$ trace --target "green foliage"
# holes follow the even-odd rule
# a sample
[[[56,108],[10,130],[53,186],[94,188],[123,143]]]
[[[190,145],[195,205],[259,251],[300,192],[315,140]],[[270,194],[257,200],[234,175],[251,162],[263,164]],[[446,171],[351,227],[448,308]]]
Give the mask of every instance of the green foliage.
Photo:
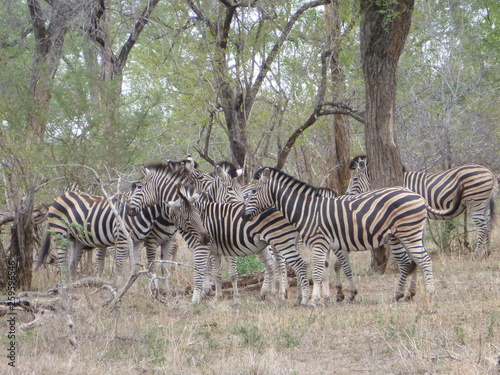
[[[244,345],[249,346],[258,346],[262,345],[263,334],[259,331],[258,327],[252,326],[247,327],[245,326],[239,326],[235,328],[234,334],[242,337]]]
[[[401,13],[395,9],[399,6],[399,0],[376,0],[375,3],[377,7],[377,12],[383,15],[383,26],[386,27],[396,19]]]
[[[257,255],[256,254],[252,254],[245,257],[239,257],[238,260],[237,266],[238,274],[241,275],[251,274],[252,273],[261,271],[264,269],[264,265],[259,260]]]
[[[470,241],[466,229],[464,226],[464,216],[460,216],[454,219],[437,221],[435,220],[430,221],[426,228],[426,232],[432,243],[436,246],[438,251],[448,253],[453,253],[460,254],[469,253],[471,249],[469,247]]]

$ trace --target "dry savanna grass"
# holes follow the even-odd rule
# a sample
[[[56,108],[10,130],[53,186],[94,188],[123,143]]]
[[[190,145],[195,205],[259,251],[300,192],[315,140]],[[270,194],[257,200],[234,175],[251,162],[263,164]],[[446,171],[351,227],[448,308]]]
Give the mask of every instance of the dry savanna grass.
[[[140,278],[124,297],[120,307],[112,312],[103,302],[109,298],[109,291],[83,287],[68,293],[67,304],[74,326],[75,347],[70,344],[68,336],[67,314],[49,312],[44,313],[43,324],[24,332],[16,331],[16,369],[9,368],[7,358],[2,355],[1,372],[12,374],[186,374],[250,374],[493,374],[498,374],[500,349],[500,240],[497,234],[493,242],[493,254],[487,259],[472,261],[468,255],[432,253],[437,292],[432,302],[426,297],[420,277],[418,293],[413,302],[391,302],[397,276],[394,272],[381,275],[370,273],[370,252],[354,253],[352,257],[359,293],[356,302],[351,304],[331,302],[324,307],[312,310],[293,305],[293,295],[284,306],[271,299],[263,301],[257,299],[257,291],[243,293],[241,307],[234,307],[230,298],[217,302],[209,300],[198,306],[190,305],[190,295],[170,297],[163,303],[150,297],[147,278]],[[44,292],[56,285],[54,271],[42,271],[35,274],[35,288]],[[191,268],[180,266],[172,275],[171,287],[184,287],[192,279]],[[20,325],[34,317],[18,313],[16,325]],[[181,256],[181,262],[190,263],[190,253],[184,249]],[[7,318],[2,316],[0,328],[7,333]],[[6,335],[2,335],[2,347],[7,349],[8,341]]]

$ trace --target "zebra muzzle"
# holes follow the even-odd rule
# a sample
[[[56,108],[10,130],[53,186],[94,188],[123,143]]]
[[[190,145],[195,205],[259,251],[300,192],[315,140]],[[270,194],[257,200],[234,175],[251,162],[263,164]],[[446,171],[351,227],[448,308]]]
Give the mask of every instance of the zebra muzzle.
[[[204,232],[205,233],[200,233],[199,236],[200,243],[204,245],[207,245],[211,243],[212,239],[211,237],[208,233]]]

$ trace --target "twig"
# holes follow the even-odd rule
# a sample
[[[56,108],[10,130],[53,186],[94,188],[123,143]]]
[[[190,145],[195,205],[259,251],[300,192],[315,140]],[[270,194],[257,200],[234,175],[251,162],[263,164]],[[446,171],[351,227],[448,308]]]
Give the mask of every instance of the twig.
[[[45,311],[41,310],[39,312],[35,313],[35,318],[33,321],[26,323],[21,324],[19,327],[21,331],[27,331],[32,329],[43,324],[43,320],[42,317]]]

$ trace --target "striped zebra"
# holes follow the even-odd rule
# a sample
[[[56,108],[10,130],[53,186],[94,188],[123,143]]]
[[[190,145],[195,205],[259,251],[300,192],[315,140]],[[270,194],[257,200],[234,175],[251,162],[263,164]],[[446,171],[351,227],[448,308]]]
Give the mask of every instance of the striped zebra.
[[[498,183],[492,172],[480,165],[465,165],[442,172],[432,174],[421,172],[404,172],[404,186],[424,197],[430,206],[438,210],[444,210],[451,206],[456,198],[459,191],[461,192],[461,203],[456,210],[447,215],[429,214],[429,218],[437,220],[447,220],[458,217],[466,208],[471,215],[478,232],[477,240],[474,252],[474,258],[481,255],[488,256],[491,252],[491,228],[494,215],[494,197],[498,189]],[[355,156],[351,162],[350,167],[354,172],[351,177],[347,194],[358,194],[370,190],[370,181],[368,176],[366,155]]]
[[[261,168],[255,174],[251,193],[245,202],[244,213],[246,219],[251,220],[260,213],[274,206],[298,229],[306,246],[313,250],[313,293],[309,305],[314,306],[322,302],[321,298],[322,278],[327,254],[329,250],[334,251],[350,284],[351,300],[357,292],[348,258],[348,252],[366,250],[376,248],[388,242],[400,269],[400,275],[395,294],[395,301],[404,296],[407,277],[415,270],[416,265],[420,266],[424,274],[427,292],[432,296],[435,292],[431,260],[424,246],[423,235],[428,210],[432,210],[421,196],[404,188],[390,188],[378,190],[357,196],[344,196],[337,198],[328,198],[318,197],[316,188],[298,180],[287,174],[272,168]],[[409,299],[415,294],[415,283],[410,283]]]
[[[282,216],[277,210],[269,210],[261,214],[251,223],[242,218],[244,203],[223,203],[205,202],[198,199],[191,185],[184,185],[177,201],[169,203],[172,210],[171,216],[177,227],[183,227],[184,238],[189,246],[195,249],[197,245],[193,236],[194,232],[191,228],[190,221],[200,217],[207,231],[213,240],[211,249],[211,253],[226,255],[244,256],[266,250],[269,244],[275,248],[293,268],[299,279],[299,288],[300,304],[306,304],[309,297],[309,287],[306,272],[306,265],[296,248],[300,243],[298,234]],[[275,273],[271,266],[266,271],[270,274]],[[280,295],[280,300],[284,301],[286,295]],[[203,274],[206,268],[197,270]],[[207,263],[201,260],[200,264]]]
[[[160,248],[159,255],[159,259],[173,261],[177,254],[179,244],[175,235],[176,229],[171,222],[160,215],[153,224],[151,232],[149,233],[144,241],[144,246],[146,250],[147,262],[148,260],[147,267],[155,274],[155,270],[152,264],[157,256],[157,249]],[[116,262],[117,256],[115,246],[109,247],[99,247],[95,249],[95,255],[94,268],[95,274],[101,278],[104,270],[105,257],[109,254]],[[161,264],[161,273],[163,277],[169,273],[168,268]]]
[[[142,210],[138,216],[132,218],[124,213],[125,205],[122,196],[115,197],[113,203],[117,208],[125,226],[126,234],[122,229],[108,200],[104,197],[91,195],[77,191],[70,191],[62,194],[49,206],[47,217],[47,229],[36,268],[37,270],[50,251],[51,238],[55,236],[55,242],[59,267],[64,281],[68,272],[71,282],[75,279],[77,266],[83,251],[112,246],[116,246],[116,266],[118,275],[122,276],[125,260],[129,255],[127,234],[129,234],[133,243],[133,250],[131,256],[131,267],[135,270],[139,261],[139,252],[146,241],[148,242],[148,263],[154,260],[157,245],[167,242],[173,233],[173,224],[165,220],[158,220],[161,214],[160,207],[154,206]]]
[[[242,174],[242,170],[235,167],[231,162],[225,161],[220,162],[215,165],[213,174],[209,175],[198,170],[196,164],[189,155],[188,158],[180,162],[184,167],[183,173],[185,173],[186,177],[185,181],[192,184],[197,191],[203,191],[202,199],[208,202],[225,203],[230,203],[243,202],[243,189],[236,179]],[[279,296],[286,296],[287,284],[286,262],[279,252],[274,252],[269,246],[267,249],[257,254],[260,260],[265,266],[264,282],[262,288],[261,297],[265,297],[269,290],[271,294],[275,294],[275,283],[272,276],[266,271],[272,268],[275,269],[275,259],[280,272],[279,283]],[[230,256],[226,256],[229,270],[229,275],[233,291],[233,297],[236,302],[239,298],[239,294],[237,284],[238,277],[237,264],[238,257]],[[211,255],[212,271],[216,277],[216,298],[222,297],[221,280],[221,255]]]
[[[169,202],[169,207],[165,209],[170,211],[170,215],[177,227],[182,227],[181,232],[188,245],[194,251],[194,277],[195,285],[192,302],[199,303],[201,299],[201,290],[204,277],[207,271],[207,263],[210,254],[237,256],[243,256],[264,251],[269,244],[282,253],[287,262],[291,264],[299,278],[302,298],[301,303],[306,303],[309,297],[309,287],[306,275],[306,265],[296,248],[298,242],[298,233],[284,218],[277,210],[270,210],[261,214],[251,223],[242,219],[243,203],[217,203],[200,200],[198,194],[193,194],[189,197],[181,197],[176,200],[169,198],[164,192],[164,171],[159,168],[152,171],[148,171],[144,182],[138,185],[129,203],[132,210],[139,210],[147,205],[159,202]],[[209,249],[200,248],[199,234],[192,227],[191,220],[196,220],[200,217],[203,225],[212,241]],[[271,267],[267,272],[272,276],[274,271]],[[261,293],[268,292],[264,289]]]

